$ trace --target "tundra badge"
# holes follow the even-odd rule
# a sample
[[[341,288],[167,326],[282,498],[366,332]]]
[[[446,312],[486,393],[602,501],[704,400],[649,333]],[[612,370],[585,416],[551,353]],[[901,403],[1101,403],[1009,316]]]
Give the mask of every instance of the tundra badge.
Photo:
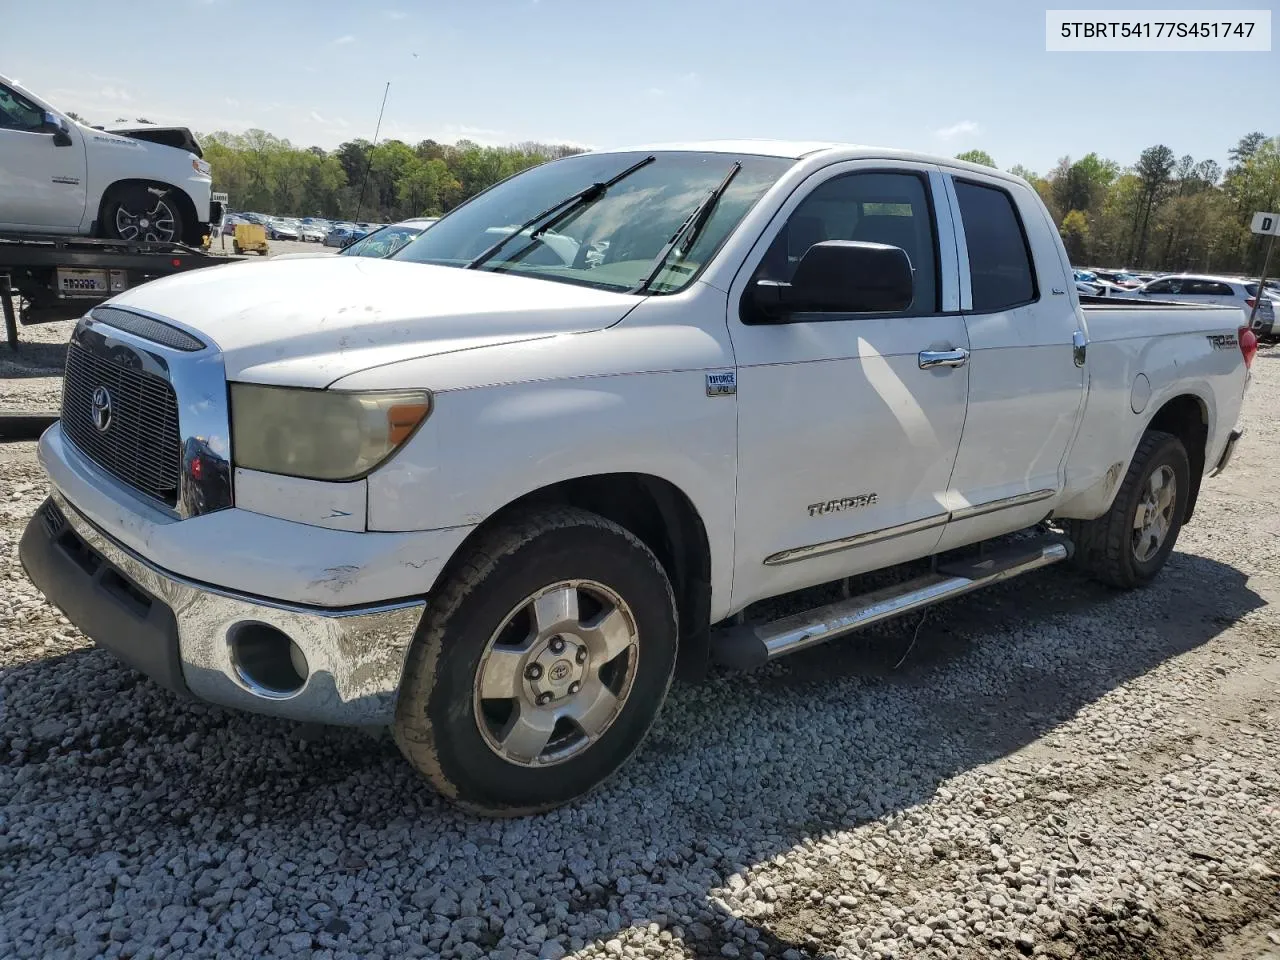
[[[868,506],[877,503],[877,493],[872,492],[808,505],[809,516],[814,516],[856,508]]]

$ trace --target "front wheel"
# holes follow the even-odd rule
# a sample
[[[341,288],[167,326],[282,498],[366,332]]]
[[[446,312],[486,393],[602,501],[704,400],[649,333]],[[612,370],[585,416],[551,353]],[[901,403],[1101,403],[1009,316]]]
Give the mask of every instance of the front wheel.
[[[613,774],[638,748],[665,699],[676,661],[677,617],[671,585],[654,553],[629,531],[597,515],[573,508],[555,508],[497,527],[481,539],[433,596],[408,656],[394,723],[395,739],[406,757],[440,793],[464,808],[487,815],[514,816],[554,808],[584,795]]]
[[[185,235],[185,227],[179,207],[168,188],[130,185],[111,189],[104,206],[104,233],[110,238],[141,242],[182,242]]]
[[[1190,467],[1187,452],[1181,440],[1169,433],[1152,430],[1143,435],[1120,489],[1107,514],[1090,521],[1072,520],[1067,522],[1067,531],[1075,546],[1075,564],[1103,582],[1122,589],[1144,586],[1162,569],[1174,547],[1185,515],[1190,488]]]

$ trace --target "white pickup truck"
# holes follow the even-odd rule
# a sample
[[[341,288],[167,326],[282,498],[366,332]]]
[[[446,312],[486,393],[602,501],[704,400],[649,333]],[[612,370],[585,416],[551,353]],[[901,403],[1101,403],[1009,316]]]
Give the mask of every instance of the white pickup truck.
[[[170,687],[218,704],[303,720],[391,727],[406,757],[442,793],[475,812],[510,813],[546,809],[581,795],[615,771],[638,746],[660,708],[679,660],[692,673],[711,660],[743,667],[1067,558],[1116,588],[1142,586],[1164,566],[1206,476],[1227,465],[1256,342],[1239,309],[1118,303],[1081,307],[1058,231],[1024,180],[954,160],[840,145],[750,141],[580,154],[521,173],[462,205],[388,260],[346,257],[228,265],[152,282],[95,309],[78,324],[68,353],[62,419],[39,442],[53,490],[24,535],[20,554],[34,582],[93,640]],[[907,564],[918,569],[893,585],[768,623],[751,606],[784,593]]]
[[[174,242],[197,246],[221,213],[212,209],[210,165],[200,155],[200,148],[187,129],[148,125],[132,128],[101,129],[76,122],[10,79],[0,76],[0,231],[74,235],[144,242]]]

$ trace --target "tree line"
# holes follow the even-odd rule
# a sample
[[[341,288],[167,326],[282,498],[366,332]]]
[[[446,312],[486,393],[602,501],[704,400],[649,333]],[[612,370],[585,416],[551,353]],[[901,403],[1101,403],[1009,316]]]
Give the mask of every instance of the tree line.
[[[1280,138],[1254,131],[1242,137],[1229,151],[1229,165],[1224,171],[1215,160],[1176,155],[1168,145],[1155,145],[1143,150],[1134,165],[1126,167],[1092,152],[1076,160],[1064,157],[1043,176],[1016,164],[1009,171],[1030,181],[1049,208],[1074,264],[1123,267],[1132,269],[1259,274],[1265,253],[1265,240],[1249,232],[1253,212],[1280,210]],[[992,157],[979,150],[957,155],[961,159],[996,167]]]
[[[330,152],[319,147],[299,148],[258,128],[239,134],[219,132],[198,137],[205,158],[213,168],[214,190],[228,193],[232,209],[284,216],[305,216],[387,222],[413,217],[440,215],[499,180],[536,164],[580,152],[578,147],[530,142],[490,148],[465,140],[451,145],[425,139],[414,146],[393,138],[375,146],[363,139],[348,141]]]
[[[1048,206],[1074,263],[1126,267],[1137,270],[1181,270],[1258,273],[1265,245],[1248,230],[1253,211],[1280,209],[1280,138],[1256,132],[1243,136],[1229,151],[1229,165],[1224,171],[1215,160],[1181,156],[1164,144],[1147,147],[1130,167],[1092,152],[1078,159],[1064,158],[1042,175],[1016,164],[1008,170],[1029,180]],[[351,140],[330,151],[317,147],[299,148],[258,128],[239,134],[218,132],[198,138],[213,169],[214,189],[230,194],[232,208],[286,215],[389,222],[410,217],[440,215],[501,179],[539,163],[580,152],[576,147],[530,142],[492,148],[464,140],[450,145],[426,139],[414,145],[392,139],[374,146],[364,139]],[[995,167],[992,156],[974,149],[957,157]]]

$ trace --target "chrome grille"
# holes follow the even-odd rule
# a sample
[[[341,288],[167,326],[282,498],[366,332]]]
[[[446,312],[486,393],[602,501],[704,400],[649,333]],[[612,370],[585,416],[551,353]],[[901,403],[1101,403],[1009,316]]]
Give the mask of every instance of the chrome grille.
[[[63,389],[62,426],[65,435],[85,455],[126,484],[170,506],[176,506],[181,459],[181,448],[176,397],[170,383],[161,377],[119,363],[90,352],[73,342],[68,350]],[[101,386],[110,394],[111,416],[106,430],[99,430],[94,421],[93,394]]]

